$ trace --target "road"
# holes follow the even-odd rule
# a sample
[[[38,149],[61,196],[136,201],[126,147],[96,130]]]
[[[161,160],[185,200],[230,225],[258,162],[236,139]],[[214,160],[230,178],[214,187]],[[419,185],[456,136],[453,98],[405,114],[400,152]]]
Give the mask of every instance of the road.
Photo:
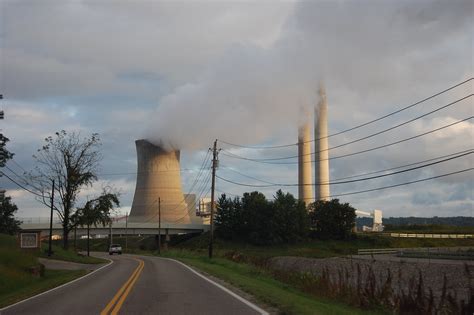
[[[240,297],[236,296],[215,284],[203,278],[181,263],[163,258],[145,256],[122,255],[110,257],[114,262],[85,277],[72,283],[12,306],[1,311],[0,315],[17,314],[31,314],[40,315],[65,314],[69,315],[80,314],[185,314],[260,314],[265,312],[256,306]]]

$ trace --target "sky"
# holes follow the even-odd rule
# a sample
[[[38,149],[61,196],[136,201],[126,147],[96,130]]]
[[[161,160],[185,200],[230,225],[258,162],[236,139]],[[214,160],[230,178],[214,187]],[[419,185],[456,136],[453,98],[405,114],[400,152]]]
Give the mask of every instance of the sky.
[[[265,185],[263,181],[288,184],[297,183],[296,159],[281,160],[292,164],[268,164],[233,158],[232,154],[252,159],[275,158],[297,155],[297,146],[261,150],[231,146],[224,142],[254,147],[295,143],[303,112],[311,112],[318,101],[318,87],[323,81],[327,92],[330,135],[388,114],[473,77],[474,35],[474,3],[468,0],[368,1],[113,1],[102,0],[22,1],[2,0],[0,4],[0,90],[4,97],[0,104],[6,118],[0,122],[2,131],[9,139],[8,149],[16,154],[7,164],[17,175],[5,170],[6,174],[20,181],[24,171],[34,169],[35,162],[32,156],[44,143],[44,138],[59,130],[79,131],[84,137],[96,132],[101,136],[103,157],[97,184],[82,191],[79,203],[99,193],[104,185],[112,185],[121,192],[121,213],[129,212],[135,188],[136,162],[135,140],[145,138],[169,148],[181,148],[182,181],[186,192],[198,178],[204,196],[209,194],[206,176],[198,177],[199,169],[214,140],[218,139],[220,165],[217,174],[222,178],[249,185]],[[361,210],[381,209],[385,216],[473,216],[473,175],[471,171],[406,186],[338,197]],[[474,120],[469,120],[393,146],[330,161],[330,179],[336,179],[400,166],[472,149],[474,142]],[[329,151],[330,157],[348,154],[405,139],[474,116],[473,97],[468,98],[403,126],[359,142]],[[329,146],[334,147],[405,122],[472,94],[473,80],[457,88],[383,120],[329,139]],[[470,155],[409,172],[370,180],[331,186],[331,194],[336,195],[398,184],[472,168],[474,159]],[[18,217],[47,217],[49,212],[35,197],[1,176],[0,184],[19,208]],[[271,199],[279,187],[249,187],[236,185],[217,179],[217,191],[238,195],[258,189]],[[296,195],[296,186],[280,187]]]

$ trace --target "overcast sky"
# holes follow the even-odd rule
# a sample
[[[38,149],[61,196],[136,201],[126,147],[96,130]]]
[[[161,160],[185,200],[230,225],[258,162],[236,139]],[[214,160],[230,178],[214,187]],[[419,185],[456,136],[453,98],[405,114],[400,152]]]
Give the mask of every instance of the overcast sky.
[[[35,166],[31,155],[43,145],[43,139],[58,130],[79,131],[85,136],[97,131],[101,135],[103,155],[99,184],[83,192],[82,198],[95,195],[104,184],[111,184],[122,191],[122,212],[129,211],[135,187],[136,157],[134,140],[144,138],[182,149],[182,178],[185,190],[191,186],[204,157],[215,138],[252,147],[295,143],[302,109],[312,109],[318,100],[317,91],[320,81],[326,85],[329,111],[329,134],[335,133],[389,113],[473,77],[474,35],[474,10],[472,1],[284,1],[90,1],[5,1],[0,1],[0,91],[5,96],[0,106],[5,112],[5,120],[0,121],[2,132],[11,140],[7,147],[16,155],[7,165],[19,175]],[[385,216],[471,216],[473,212],[473,171],[416,184],[368,193],[339,197],[362,210],[382,209]],[[434,133],[382,149],[330,161],[330,177],[335,179],[413,163],[474,148],[474,123],[472,119]],[[260,185],[265,183],[241,175],[237,172],[266,181],[293,184],[297,182],[297,164],[280,165],[259,163],[228,157],[228,152],[249,158],[295,156],[296,146],[271,150],[257,150],[232,147],[219,142],[221,148],[219,176],[241,183]],[[382,135],[329,151],[331,156],[343,155],[397,141],[473,116],[473,101],[472,97]],[[406,121],[473,93],[473,80],[458,88],[379,122],[329,139],[331,147],[368,135]],[[474,167],[473,155],[398,175],[330,187],[333,195],[398,184]],[[20,217],[44,217],[49,213],[33,196],[2,177],[0,183],[18,206]],[[258,188],[238,186],[217,180],[217,190],[234,194],[258,189],[271,198],[278,187]],[[283,187],[284,191],[297,192],[296,187]]]

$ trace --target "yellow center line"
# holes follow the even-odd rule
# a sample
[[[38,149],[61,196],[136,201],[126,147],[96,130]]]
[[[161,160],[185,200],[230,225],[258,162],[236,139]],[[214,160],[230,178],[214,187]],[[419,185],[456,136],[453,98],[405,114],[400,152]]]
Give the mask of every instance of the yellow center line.
[[[112,307],[113,307],[118,299],[122,296],[123,297],[119,300],[120,305],[117,309],[117,305],[115,308],[112,314],[116,314],[125,300],[135,282],[138,278],[144,266],[144,262],[142,260],[138,259],[133,259],[139,262],[139,264],[130,277],[119,290],[108,304],[100,314],[103,315],[107,315]]]
[[[116,315],[120,309],[125,300],[133,287],[135,283],[139,277],[144,267],[144,265],[143,261],[141,261],[142,263],[141,268],[138,273],[133,280],[119,300],[115,306],[111,313],[111,315]]]

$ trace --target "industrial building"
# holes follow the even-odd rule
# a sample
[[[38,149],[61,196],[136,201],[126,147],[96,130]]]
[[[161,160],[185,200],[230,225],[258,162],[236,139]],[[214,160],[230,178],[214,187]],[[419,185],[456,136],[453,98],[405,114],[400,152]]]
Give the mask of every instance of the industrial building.
[[[314,158],[311,153],[311,147],[310,128],[310,124],[308,120],[304,121],[299,128],[298,137],[298,175],[299,199],[308,204],[316,200],[324,200],[328,201],[330,198],[329,173],[329,150],[328,146],[327,107],[327,102],[325,88],[321,83],[319,90],[319,95],[320,99],[314,110]],[[313,191],[312,172],[311,167],[313,158],[314,160],[315,188],[313,200]],[[304,113],[303,117],[308,117]]]
[[[159,146],[153,144],[147,140],[136,140],[137,160],[137,177],[135,193],[129,218],[129,222],[158,222],[158,207],[160,207],[161,222],[166,223],[193,224],[202,224],[202,219],[196,215],[195,211],[197,199],[194,194],[184,194],[182,188],[180,170],[180,150],[172,150],[168,151]]]

